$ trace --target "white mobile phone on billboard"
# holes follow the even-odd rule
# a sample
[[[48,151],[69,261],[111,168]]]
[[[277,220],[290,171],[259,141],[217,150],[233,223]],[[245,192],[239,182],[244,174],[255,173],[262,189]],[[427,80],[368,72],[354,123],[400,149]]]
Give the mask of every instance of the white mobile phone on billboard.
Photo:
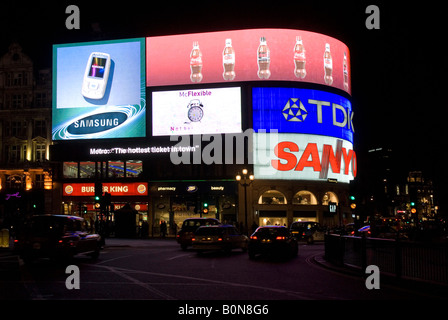
[[[87,98],[94,99],[102,99],[104,96],[108,82],[111,61],[109,53],[96,52],[92,52],[89,57],[86,67],[82,87],[82,95]]]

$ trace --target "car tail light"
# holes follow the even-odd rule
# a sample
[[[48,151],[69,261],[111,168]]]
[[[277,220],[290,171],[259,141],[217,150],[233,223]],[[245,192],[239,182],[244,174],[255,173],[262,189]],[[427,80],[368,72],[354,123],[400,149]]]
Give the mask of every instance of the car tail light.
[[[216,239],[219,241],[220,241],[224,240],[221,238]]]
[[[194,238],[190,239],[193,241],[196,241],[196,239]]]
[[[277,235],[276,240],[284,240],[287,238],[284,236],[278,236]]]
[[[63,240],[60,240],[57,242],[62,243],[63,243]]]
[[[256,237],[258,236],[251,236],[250,239],[255,240],[259,239]]]
[[[18,243],[19,241],[20,240],[16,239],[15,238],[14,243]]]

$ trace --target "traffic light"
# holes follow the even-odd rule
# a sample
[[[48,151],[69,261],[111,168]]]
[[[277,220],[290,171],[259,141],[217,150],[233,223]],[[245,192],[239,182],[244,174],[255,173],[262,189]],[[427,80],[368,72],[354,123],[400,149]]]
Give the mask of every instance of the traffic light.
[[[95,182],[95,193],[94,200],[95,204],[94,205],[96,209],[99,209],[101,207],[102,193],[102,183],[100,182]]]
[[[203,212],[204,214],[208,213],[208,203],[204,202],[206,203],[203,203]]]
[[[350,201],[350,207],[353,211],[355,209],[357,205],[356,204],[356,197],[353,195],[352,195],[349,197]]]
[[[416,207],[416,203],[412,201],[410,202],[411,212],[413,214],[415,214],[417,212]]]

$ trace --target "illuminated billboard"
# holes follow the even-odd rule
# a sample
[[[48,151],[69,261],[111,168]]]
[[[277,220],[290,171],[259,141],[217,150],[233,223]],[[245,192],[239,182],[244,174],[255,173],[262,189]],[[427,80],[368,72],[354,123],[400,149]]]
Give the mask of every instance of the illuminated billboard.
[[[142,137],[146,136],[145,51],[145,38],[140,38],[132,39],[57,45],[53,45],[53,93],[52,136],[53,140],[70,140],[136,137]]]
[[[317,90],[290,88],[257,87],[252,89],[253,113],[253,128],[256,132],[264,129],[268,130],[275,129],[280,133],[297,133],[314,134],[334,137],[347,140],[353,143],[353,136],[354,132],[353,121],[354,113],[352,109],[351,102],[347,99],[339,95]]]
[[[351,83],[350,54],[346,45],[340,41],[331,37],[317,33],[307,31],[287,29],[247,29],[204,33],[151,37],[146,38],[147,49],[146,64],[147,68],[146,81],[147,86],[179,85],[203,83],[217,83],[237,81],[256,81],[273,80],[307,82],[331,86],[351,93]]]
[[[116,183],[118,182],[102,182],[102,192],[106,192],[111,194],[113,196],[144,196],[148,195],[148,183],[146,182]],[[63,196],[95,196],[95,183],[63,183]]]
[[[357,163],[356,154],[353,148],[353,144],[346,140],[323,136],[315,135],[287,133],[254,133],[254,175],[256,179],[263,179],[308,180],[326,181],[329,179],[344,183],[348,183],[356,177],[357,171]]]
[[[242,131],[241,116],[241,87],[232,87],[230,88],[198,89],[192,90],[188,89],[172,91],[158,91],[152,93],[152,130],[153,136],[187,135],[200,134],[238,133]]]

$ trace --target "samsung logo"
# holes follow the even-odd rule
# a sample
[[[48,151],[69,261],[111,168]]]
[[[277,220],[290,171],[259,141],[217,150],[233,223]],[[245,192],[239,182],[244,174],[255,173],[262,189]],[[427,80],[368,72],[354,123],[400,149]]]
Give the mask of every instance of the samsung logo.
[[[125,122],[128,118],[126,114],[121,112],[110,112],[108,113],[103,113],[89,116],[75,121],[70,125],[68,126],[67,131],[72,134],[83,134],[96,133],[104,131],[109,130],[118,126]]]

